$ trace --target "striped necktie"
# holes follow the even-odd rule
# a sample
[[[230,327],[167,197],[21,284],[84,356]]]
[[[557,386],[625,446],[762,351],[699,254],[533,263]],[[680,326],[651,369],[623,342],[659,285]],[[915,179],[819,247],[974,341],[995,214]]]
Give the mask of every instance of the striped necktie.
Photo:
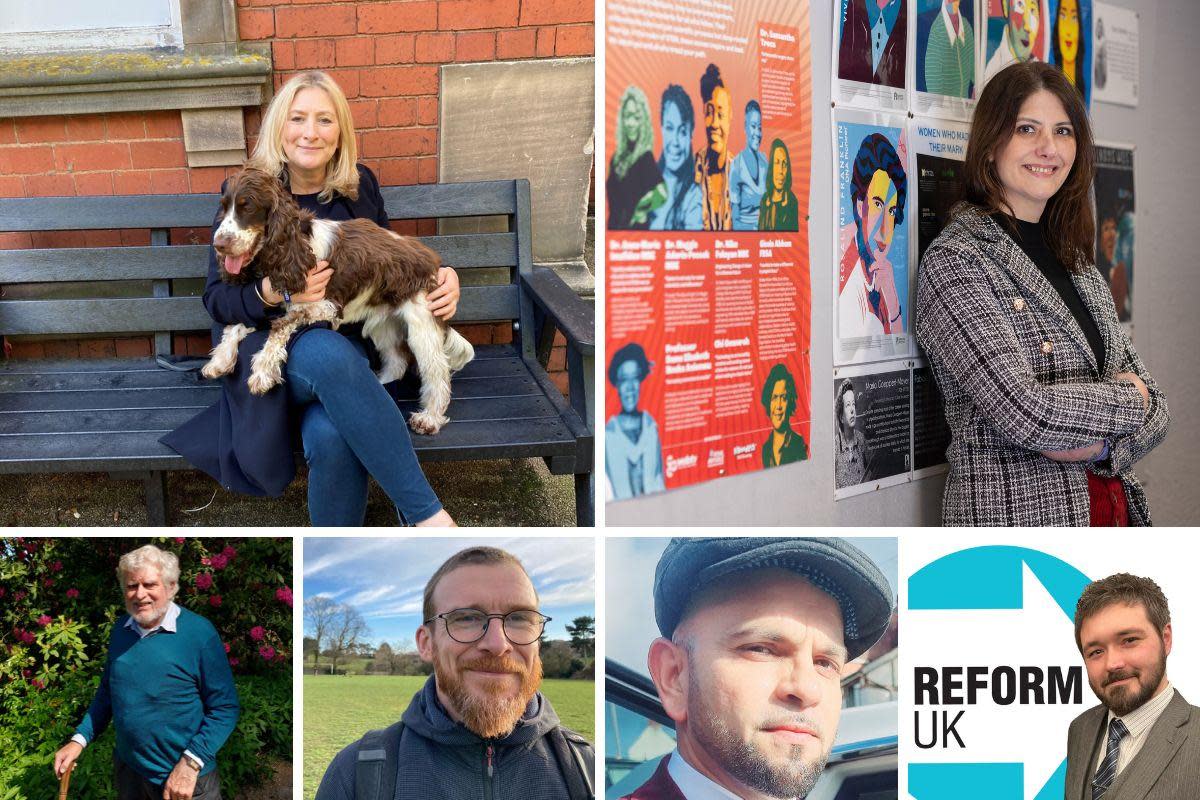
[[[1110,787],[1117,773],[1120,743],[1129,733],[1128,729],[1119,718],[1113,718],[1109,726],[1107,741],[1107,751],[1098,769],[1092,782],[1092,800],[1099,800]]]

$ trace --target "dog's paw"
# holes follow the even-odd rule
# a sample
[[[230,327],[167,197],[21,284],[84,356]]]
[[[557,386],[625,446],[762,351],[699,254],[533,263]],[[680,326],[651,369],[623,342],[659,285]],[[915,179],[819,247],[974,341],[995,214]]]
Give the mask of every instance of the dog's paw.
[[[265,394],[277,385],[278,382],[262,372],[253,371],[247,382],[251,393],[256,396],[260,396]]]
[[[449,422],[449,418],[444,416],[425,411],[413,413],[409,420],[409,424],[412,430],[418,434],[431,435],[436,434],[445,424]]]
[[[201,375],[207,379],[216,379],[232,372],[232,367],[229,366],[214,359],[205,364],[201,371]]]

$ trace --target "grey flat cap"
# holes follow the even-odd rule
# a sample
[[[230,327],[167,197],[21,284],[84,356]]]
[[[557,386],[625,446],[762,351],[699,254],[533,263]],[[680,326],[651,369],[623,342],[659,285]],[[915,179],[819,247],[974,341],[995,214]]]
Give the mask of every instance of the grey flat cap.
[[[884,575],[869,557],[859,549],[839,538],[794,538],[698,537],[672,539],[657,564],[654,586],[655,616],[660,632],[668,639],[672,636],[694,592],[729,574],[766,568],[781,568],[796,573],[837,600],[843,616],[845,644],[852,659],[864,653],[881,638],[889,623],[894,604],[892,591]]]

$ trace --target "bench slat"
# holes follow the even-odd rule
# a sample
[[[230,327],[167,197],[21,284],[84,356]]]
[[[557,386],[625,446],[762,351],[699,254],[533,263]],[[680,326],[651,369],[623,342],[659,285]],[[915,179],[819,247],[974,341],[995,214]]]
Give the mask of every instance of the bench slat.
[[[29,372],[25,373],[0,371],[0,394],[19,392],[47,392],[84,390],[153,388],[215,385],[202,379],[198,372],[177,372],[160,368],[150,361],[147,368],[124,369],[118,368],[100,371]],[[522,376],[528,373],[518,358],[473,359],[461,372],[454,374],[454,381],[469,381],[484,378]]]
[[[209,244],[162,247],[114,247],[0,250],[0,284],[172,279],[205,278],[208,270]],[[511,233],[490,233],[416,237],[440,254],[444,263],[459,269],[511,267],[517,264],[516,235]]]
[[[0,199],[0,231],[38,231],[193,227],[210,227],[219,204],[219,194],[196,194],[192,195],[153,195],[9,198]]]
[[[220,388],[216,384],[209,386],[194,386],[170,388],[150,388],[127,391],[101,390],[88,391],[9,393],[0,394],[0,412],[29,411],[63,411],[93,409],[140,409],[184,407],[198,409],[211,405],[219,396]]]
[[[0,412],[45,410],[56,411],[96,409],[204,407],[216,401],[221,388],[215,384],[209,385],[134,389],[130,390],[104,389],[48,392],[0,393]],[[460,399],[477,398],[543,396],[535,380],[527,374],[523,376],[484,377],[453,383],[453,395]],[[417,398],[416,384],[403,384],[398,399],[409,400]]]
[[[480,321],[497,321],[518,319],[519,315],[519,295],[517,286],[511,284],[498,286],[462,287],[461,295],[454,319],[454,324]]]
[[[161,431],[173,430],[200,412],[200,408],[157,408],[151,409],[90,410],[86,411],[42,411],[38,410],[0,414],[0,437],[33,434],[97,433],[156,430]],[[545,397],[517,397],[478,399],[453,399],[447,412],[453,422],[545,418],[558,419],[557,412]],[[401,403],[400,407],[406,417],[415,412],[420,405],[414,400]]]
[[[170,247],[113,247],[13,250],[0,251],[0,283],[47,283],[65,281],[151,280],[205,277],[207,273],[208,245],[183,245]]]
[[[45,471],[93,471],[118,469],[172,469],[191,468],[188,464],[158,440],[163,435],[158,430],[149,432],[36,434],[20,436],[0,436],[0,474]],[[556,418],[451,422],[435,437],[413,435],[413,443],[421,460],[467,460],[545,456],[568,456],[574,453],[575,443],[562,421]]]
[[[381,187],[390,219],[417,219],[421,218],[505,215],[516,213],[516,195],[513,180]]]
[[[212,323],[199,297],[170,297],[158,298],[0,301],[0,334],[69,334],[206,330]]]
[[[219,194],[212,193],[189,195],[153,195],[9,198],[0,199],[0,231],[31,231],[195,227],[210,227],[219,203]],[[382,191],[389,214],[394,219],[503,215],[516,213],[516,201],[513,181],[486,181],[480,182],[383,187]]]
[[[170,297],[166,298],[145,298],[0,301],[0,335],[43,334],[70,334],[209,330],[212,322],[199,297]],[[516,319],[519,313],[518,288],[512,284],[499,286],[463,287],[455,322]]]

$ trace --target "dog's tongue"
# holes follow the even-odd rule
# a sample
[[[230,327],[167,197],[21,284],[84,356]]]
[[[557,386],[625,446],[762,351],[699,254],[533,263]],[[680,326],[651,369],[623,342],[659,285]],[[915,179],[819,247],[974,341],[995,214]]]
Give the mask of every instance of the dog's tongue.
[[[224,266],[227,273],[235,275],[239,273],[244,265],[246,259],[246,255],[236,256],[227,256],[225,257]]]

